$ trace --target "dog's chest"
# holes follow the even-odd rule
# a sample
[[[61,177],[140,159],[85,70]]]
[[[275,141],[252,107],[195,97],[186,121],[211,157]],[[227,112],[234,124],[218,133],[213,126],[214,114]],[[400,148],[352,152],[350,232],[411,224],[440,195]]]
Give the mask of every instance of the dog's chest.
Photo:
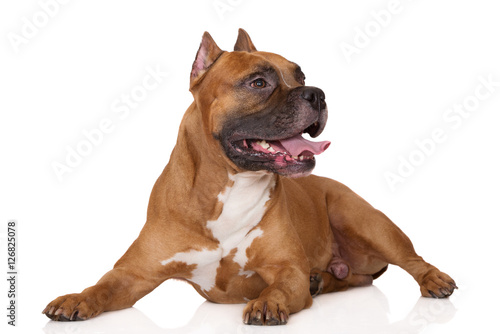
[[[222,211],[216,220],[207,221],[206,226],[211,231],[213,236],[218,242],[217,248],[198,247],[194,244],[192,250],[176,254],[172,257],[161,262],[164,266],[174,262],[181,262],[191,265],[195,264],[196,268],[192,271],[190,281],[199,285],[202,290],[209,291],[214,287],[219,268],[224,257],[239,265],[238,275],[252,276],[253,272],[244,270],[248,259],[246,251],[255,239],[260,237],[263,233],[262,229],[257,226],[261,220],[266,210],[266,204],[275,185],[275,180],[273,174],[261,172],[245,172],[229,176],[232,184],[218,195],[218,201],[223,204]]]

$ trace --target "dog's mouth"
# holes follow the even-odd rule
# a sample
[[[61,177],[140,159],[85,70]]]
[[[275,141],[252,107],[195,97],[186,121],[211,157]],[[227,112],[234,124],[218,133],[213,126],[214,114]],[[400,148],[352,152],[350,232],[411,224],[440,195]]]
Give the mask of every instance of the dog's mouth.
[[[285,176],[296,177],[304,176],[308,175],[315,165],[315,156],[324,152],[330,145],[330,141],[323,141],[315,142],[304,138],[303,134],[309,134],[312,138],[320,134],[322,127],[319,122],[315,122],[302,131],[289,137],[281,138],[248,138],[238,139],[229,143],[234,153],[233,158],[241,162],[242,159],[246,160],[245,167],[248,168],[252,166],[256,169],[265,169]]]

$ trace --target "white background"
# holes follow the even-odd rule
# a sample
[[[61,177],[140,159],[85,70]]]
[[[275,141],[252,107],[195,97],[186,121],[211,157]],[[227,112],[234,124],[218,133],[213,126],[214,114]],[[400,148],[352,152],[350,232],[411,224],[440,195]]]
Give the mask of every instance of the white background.
[[[498,332],[498,253],[500,142],[499,125],[500,87],[496,87],[460,124],[447,122],[442,118],[453,105],[472,101],[481,76],[500,82],[499,5],[491,0],[460,1],[400,0],[399,11],[379,31],[372,11],[377,13],[390,7],[390,0],[364,1],[175,1],[75,0],[63,5],[44,23],[40,1],[3,1],[0,6],[0,157],[0,219],[2,226],[1,267],[6,275],[5,231],[8,218],[19,221],[18,328],[6,326],[7,282],[2,278],[0,301],[2,334],[7,327],[10,333],[296,333],[323,331],[342,333],[417,333]],[[183,113],[192,101],[188,88],[190,68],[204,31],[209,31],[222,49],[232,50],[240,26],[248,31],[258,49],[278,53],[299,64],[307,76],[306,83],[324,89],[329,107],[329,124],[319,139],[332,141],[331,147],[317,159],[316,173],[342,181],[390,217],[410,236],[419,254],[454,278],[460,288],[449,300],[420,299],[418,286],[409,275],[393,265],[373,286],[317,297],[312,308],[292,316],[286,327],[264,329],[244,326],[241,320],[243,305],[217,305],[206,302],[186,283],[168,281],[137,303],[134,308],[106,314],[87,322],[53,323],[40,313],[48,302],[63,293],[78,292],[97,281],[127,249],[144,225],[149,194],[154,183],[168,161]],[[68,147],[74,148],[86,138],[82,133],[96,128],[103,119],[112,119],[114,127],[81,163],[59,181],[51,165],[56,161],[64,164]],[[129,94],[141,84],[151,67],[169,73],[123,120],[112,110],[123,94]],[[412,157],[420,164],[391,190],[384,175],[388,172],[398,173],[399,159]],[[435,128],[441,128],[447,138],[424,157],[415,142],[430,138]],[[22,36],[23,26],[35,16],[41,28],[16,48],[11,42],[13,34]],[[354,45],[355,38],[360,46],[349,62],[341,50],[342,42]],[[359,31],[368,27],[372,36],[361,46]],[[229,4],[220,16],[213,5],[218,3]]]

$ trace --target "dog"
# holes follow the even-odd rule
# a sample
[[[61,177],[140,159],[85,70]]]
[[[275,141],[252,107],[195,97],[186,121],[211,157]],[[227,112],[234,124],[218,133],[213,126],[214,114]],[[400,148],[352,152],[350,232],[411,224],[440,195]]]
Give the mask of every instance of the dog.
[[[90,319],[103,312],[128,308],[163,282],[172,278],[186,280],[207,300],[218,303],[247,303],[243,312],[243,323],[253,325],[285,325],[291,314],[311,306],[313,297],[319,294],[344,290],[350,287],[369,285],[392,264],[400,266],[416,280],[424,297],[444,298],[450,296],[457,287],[453,279],[417,255],[409,238],[385,216],[344,185],[334,180],[311,175],[315,162],[314,156],[326,150],[330,142],[316,142],[303,138],[304,133],[314,138],[322,132],[328,119],[324,92],[319,88],[305,85],[305,76],[300,67],[277,54],[258,51],[247,33],[241,28],[233,52],[222,51],[206,31],[203,36],[191,70],[190,87],[194,100],[182,119],[176,144],[169,162],[153,187],[147,212],[147,221],[139,236],[113,268],[94,285],[77,294],[61,296],[48,304],[43,313],[52,320],[69,321]]]

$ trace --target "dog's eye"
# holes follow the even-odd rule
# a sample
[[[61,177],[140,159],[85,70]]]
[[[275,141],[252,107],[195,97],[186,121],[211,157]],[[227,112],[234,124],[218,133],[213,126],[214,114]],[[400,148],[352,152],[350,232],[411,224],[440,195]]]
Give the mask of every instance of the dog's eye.
[[[267,86],[268,84],[264,79],[260,78],[255,80],[249,85],[253,88],[263,88]]]

